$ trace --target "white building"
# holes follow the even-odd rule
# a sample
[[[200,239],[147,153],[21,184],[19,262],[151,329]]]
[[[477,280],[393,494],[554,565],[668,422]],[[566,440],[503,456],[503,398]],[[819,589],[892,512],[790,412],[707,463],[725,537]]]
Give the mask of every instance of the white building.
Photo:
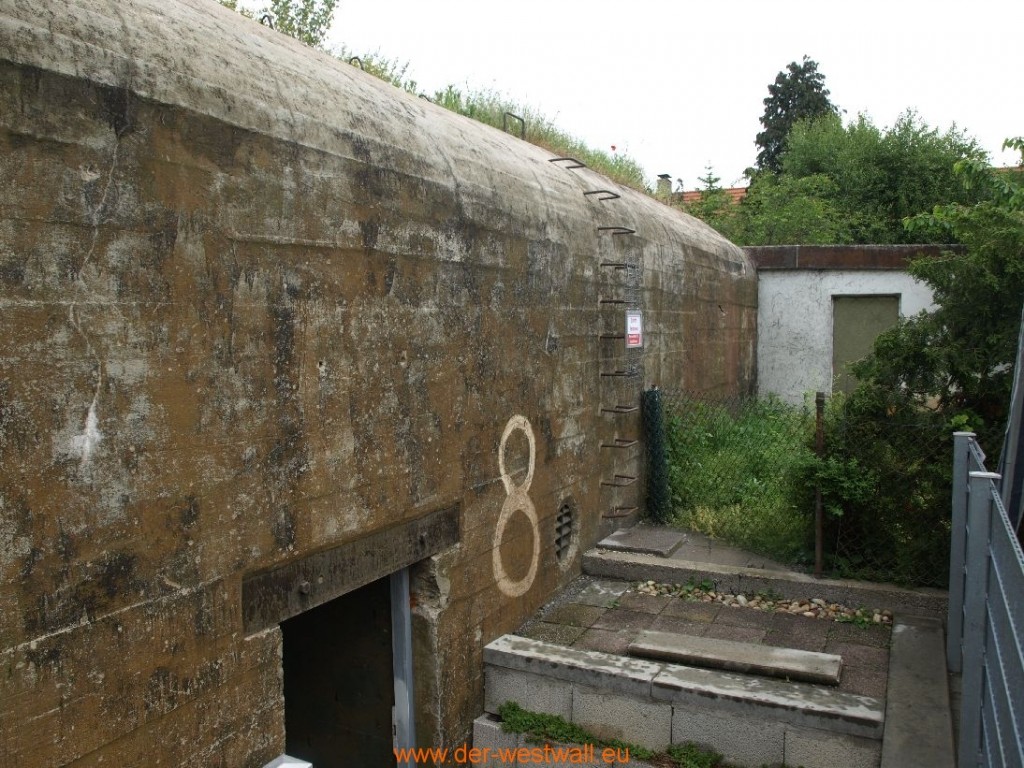
[[[773,394],[793,404],[803,403],[806,393],[849,389],[852,383],[846,366],[868,354],[877,335],[897,322],[898,317],[908,317],[934,306],[931,288],[907,274],[907,262],[918,255],[938,255],[943,248],[926,245],[866,246],[784,246],[750,247],[745,249],[758,271],[758,329],[757,370],[758,392],[762,397]]]

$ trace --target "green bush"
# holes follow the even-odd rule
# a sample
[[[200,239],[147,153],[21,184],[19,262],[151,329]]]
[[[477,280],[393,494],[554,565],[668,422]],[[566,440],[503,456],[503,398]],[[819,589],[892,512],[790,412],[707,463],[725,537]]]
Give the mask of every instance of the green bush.
[[[826,459],[816,466],[807,484],[820,483],[826,512],[825,543],[826,565],[836,576],[944,587],[948,580],[953,425],[947,423],[941,413],[922,407],[904,392],[862,385],[847,397],[836,397],[828,410],[826,425]]]

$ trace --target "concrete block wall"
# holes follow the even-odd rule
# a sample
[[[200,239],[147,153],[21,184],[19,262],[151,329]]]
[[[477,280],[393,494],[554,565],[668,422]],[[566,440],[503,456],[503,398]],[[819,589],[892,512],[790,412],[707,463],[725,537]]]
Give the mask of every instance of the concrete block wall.
[[[285,748],[280,631],[275,624],[253,632],[242,617],[245,579],[409,525],[438,510],[457,509],[457,542],[413,565],[416,716],[421,744],[454,745],[466,739],[483,702],[482,647],[518,624],[574,575],[612,500],[601,480],[641,466],[642,444],[611,454],[600,443],[639,434],[639,415],[609,416],[600,410],[615,393],[600,374],[623,365],[624,352],[597,339],[623,319],[598,301],[618,284],[601,262],[629,259],[641,269],[636,303],[645,312],[646,338],[630,397],[651,384],[738,393],[754,386],[755,276],[742,252],[693,219],[626,189],[611,203],[583,195],[611,183],[586,169],[565,170],[546,151],[433,106],[206,0],[49,1],[0,5],[0,456],[0,750],[7,766],[150,764],[157,744],[162,765],[262,766]],[[576,546],[561,563],[554,552],[554,516],[567,498],[578,510]],[[628,224],[637,234],[612,237],[597,228]]]
[[[768,764],[802,765],[806,768],[877,768],[881,755],[884,703],[869,698],[828,691],[826,687],[766,679],[573,649],[508,635],[493,642],[486,649],[485,711],[494,717],[505,702],[514,701],[527,710],[558,715],[604,739],[618,739],[660,751],[670,744],[695,743],[719,752],[732,764],[754,768]],[[475,747],[493,747],[496,739],[491,729],[479,727]]]

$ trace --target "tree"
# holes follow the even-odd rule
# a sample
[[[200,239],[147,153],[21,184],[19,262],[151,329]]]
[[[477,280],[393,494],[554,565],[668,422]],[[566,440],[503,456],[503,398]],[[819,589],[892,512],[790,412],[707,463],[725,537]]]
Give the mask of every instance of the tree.
[[[1010,400],[1018,332],[1024,295],[1024,173],[995,172],[982,158],[968,157],[956,162],[955,179],[980,197],[975,203],[945,203],[906,221],[912,238],[919,239],[918,230],[944,232],[944,241],[957,240],[965,247],[937,258],[914,260],[909,271],[932,288],[936,309],[904,320],[877,338],[872,354],[852,367],[860,385],[848,396],[834,398],[831,412],[837,426],[827,431],[827,459],[814,470],[830,515],[828,540],[835,543],[834,562],[849,574],[940,586],[949,561],[950,498],[952,478],[950,433],[956,430],[973,430],[988,453],[995,454],[1002,443]],[[1005,143],[1024,152],[1024,138]],[[874,572],[864,573],[865,563],[873,564]]]
[[[293,37],[314,48],[322,48],[324,39],[330,27],[338,0],[271,0],[270,5],[262,8],[257,14],[243,7],[238,7],[239,0],[218,0],[221,4],[250,18],[268,19],[275,30]]]
[[[919,219],[912,230],[904,226],[905,219],[938,206],[975,204],[991,193],[979,183],[969,185],[953,170],[958,162],[986,168],[986,156],[976,141],[954,127],[942,132],[929,127],[912,110],[902,114],[891,128],[879,129],[863,114],[845,126],[835,113],[797,122],[791,129],[779,173],[754,172],[748,192],[739,205],[718,205],[715,197],[706,192],[699,205],[688,206],[689,212],[706,222],[740,245],[821,244],[950,243],[956,232],[932,219]]]
[[[699,198],[689,203],[684,204],[684,209],[693,216],[700,219],[730,239],[736,239],[738,234],[733,226],[736,221],[737,207],[730,196],[720,185],[721,178],[715,175],[713,168],[709,164],[706,168],[705,176],[698,179],[702,184]]]
[[[829,244],[844,242],[849,239],[848,221],[833,201],[836,184],[828,177],[822,174],[799,177],[765,174],[757,178],[740,204],[732,231],[733,241],[744,245]]]
[[[1024,301],[1024,188],[1020,173],[997,172],[975,157],[957,162],[956,173],[967,185],[985,196],[973,205],[954,203],[936,206],[931,212],[907,220],[909,230],[943,231],[966,247],[964,253],[948,253],[941,259],[916,259],[910,266],[911,273],[932,287],[936,310],[906,319],[877,338],[873,353],[853,368],[865,391],[860,397],[886,398],[886,408],[902,407],[937,412],[952,427],[974,430],[989,451],[998,449],[1008,413],[1020,320]],[[1010,139],[1003,145],[1024,152],[1024,138]]]
[[[765,130],[757,134],[755,143],[760,148],[757,157],[757,167],[761,170],[776,174],[781,170],[781,160],[791,128],[797,121],[838,113],[836,106],[829,99],[829,91],[824,88],[824,76],[817,70],[818,64],[805,55],[801,63],[791,62],[787,67],[787,71],[779,72],[773,84],[769,85],[769,96],[764,101],[765,110],[760,122]]]
[[[781,176],[793,178],[825,176],[834,183],[827,193],[828,199],[847,221],[846,242],[868,243],[947,242],[948,231],[917,226],[911,231],[903,226],[904,219],[948,203],[972,204],[980,199],[979,189],[966,187],[954,171],[955,163],[967,159],[983,161],[985,157],[977,142],[954,127],[942,132],[928,126],[911,110],[900,115],[890,129],[879,129],[863,114],[845,126],[837,115],[831,114],[811,120],[798,121],[791,129],[781,165]]]

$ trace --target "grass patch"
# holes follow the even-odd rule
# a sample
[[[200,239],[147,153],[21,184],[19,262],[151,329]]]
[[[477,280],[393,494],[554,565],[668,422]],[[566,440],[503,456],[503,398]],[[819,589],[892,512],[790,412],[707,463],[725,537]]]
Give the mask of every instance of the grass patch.
[[[524,140],[541,147],[558,156],[570,156],[582,161],[589,168],[622,185],[648,195],[653,193],[647,184],[643,168],[633,159],[624,153],[611,153],[589,147],[586,143],[557,127],[551,119],[528,105],[516,101],[494,90],[480,90],[469,87],[459,88],[452,84],[430,96],[421,92],[418,83],[409,73],[409,63],[384,57],[377,53],[369,53],[353,56],[349,49],[343,47],[333,54],[345,61],[358,61],[358,66],[368,73],[414,95],[419,95],[451,111],[499,129],[504,130],[507,112],[517,116],[525,122]],[[509,132],[519,136],[519,122],[509,117]]]
[[[682,397],[667,409],[667,438],[670,486],[675,510],[675,524],[788,563],[805,561],[813,545],[813,521],[803,479],[815,458],[807,440],[813,429],[813,419],[803,409],[791,407],[777,400],[746,400],[720,404]]]

